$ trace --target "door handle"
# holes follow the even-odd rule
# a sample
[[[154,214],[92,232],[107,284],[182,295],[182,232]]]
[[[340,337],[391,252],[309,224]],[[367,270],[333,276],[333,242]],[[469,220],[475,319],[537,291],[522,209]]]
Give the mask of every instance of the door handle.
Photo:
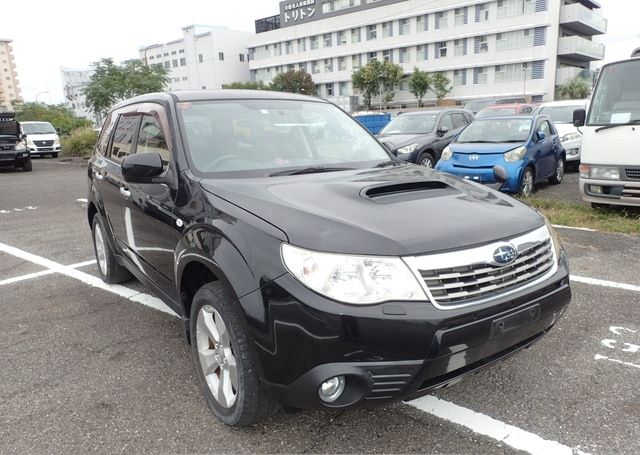
[[[102,174],[98,171],[94,169],[93,172],[93,174],[96,179],[101,181],[104,180],[104,175]]]
[[[128,198],[131,196],[131,192],[127,189],[124,187],[120,187],[120,193],[123,197]]]

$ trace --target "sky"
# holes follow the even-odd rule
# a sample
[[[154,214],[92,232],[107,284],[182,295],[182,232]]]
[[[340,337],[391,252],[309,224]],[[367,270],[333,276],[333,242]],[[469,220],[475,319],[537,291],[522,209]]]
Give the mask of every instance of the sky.
[[[279,0],[155,0],[112,0],[108,2],[91,0],[25,0],[15,1],[3,0],[0,38],[12,40],[24,100],[51,103],[63,102],[60,67],[86,68],[99,59],[109,57],[117,61],[139,57],[138,48],[142,46],[182,38],[182,27],[193,24],[214,25],[253,32],[255,19],[277,14],[279,10]],[[597,38],[607,46],[605,61],[612,61],[628,57],[633,49],[640,47],[640,0],[600,0],[603,15],[609,20],[608,35]]]

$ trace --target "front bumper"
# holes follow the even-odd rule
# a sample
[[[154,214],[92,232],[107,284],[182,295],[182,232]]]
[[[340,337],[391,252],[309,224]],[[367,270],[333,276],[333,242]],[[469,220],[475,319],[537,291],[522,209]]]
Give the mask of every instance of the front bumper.
[[[493,173],[493,167],[497,165],[504,167],[507,172],[508,178],[500,190],[504,192],[515,193],[519,192],[520,182],[522,172],[525,167],[524,161],[508,162],[501,158],[496,160],[484,162],[478,167],[466,167],[455,164],[455,161],[439,161],[436,167],[437,170],[449,173],[468,180],[483,184],[495,184],[497,182]]]
[[[558,320],[571,300],[566,256],[563,252],[556,273],[545,282],[521,292],[493,301],[464,308],[441,310],[426,302],[400,302],[360,307],[344,305],[323,298],[305,288],[288,275],[284,275],[261,290],[262,305],[270,314],[267,326],[253,327],[255,342],[267,385],[274,398],[285,405],[297,408],[341,408],[372,405],[418,397],[432,390],[458,382],[462,377],[509,356],[539,340]],[[345,393],[333,404],[322,403],[318,395],[318,388],[322,382],[338,374],[346,377]],[[242,300],[243,306],[257,308],[260,303],[247,296]]]
[[[29,146],[29,150],[32,156],[37,156],[53,154],[62,152],[61,151],[61,146],[57,145],[59,146],[45,146],[41,147],[35,146]]]
[[[29,152],[2,151],[0,151],[0,167],[19,167],[25,164],[30,158]]]
[[[566,152],[566,162],[580,161],[581,143],[582,139],[580,137],[579,139],[575,139],[567,141],[561,143]]]
[[[640,181],[614,180],[602,180],[579,178],[579,187],[584,201],[594,203],[629,206],[640,206]],[[594,188],[600,188],[601,193],[594,192]]]

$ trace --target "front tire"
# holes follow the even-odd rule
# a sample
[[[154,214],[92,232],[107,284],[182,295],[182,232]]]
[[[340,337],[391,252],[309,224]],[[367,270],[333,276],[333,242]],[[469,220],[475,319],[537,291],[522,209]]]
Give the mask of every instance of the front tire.
[[[97,214],[93,217],[92,226],[92,236],[94,244],[94,250],[100,276],[103,281],[109,284],[115,284],[124,282],[132,278],[131,273],[124,267],[118,263],[112,250],[107,240],[101,217]]]
[[[218,419],[230,426],[247,426],[255,423],[261,418],[273,413],[277,408],[261,383],[259,366],[249,339],[247,325],[237,300],[222,282],[213,282],[205,285],[196,292],[192,303],[190,317],[190,332],[192,352],[199,379],[209,408]]]
[[[424,167],[431,169],[434,167],[435,163],[435,158],[428,152],[426,152],[421,155],[420,156],[417,162],[417,164],[418,164]]]
[[[565,161],[561,156],[556,163],[556,168],[555,172],[553,176],[549,178],[549,182],[554,185],[560,184],[562,182],[565,170]]]
[[[58,153],[56,153],[58,152],[54,153],[51,155],[54,159],[58,157]]]
[[[32,170],[32,162],[30,158],[23,164],[22,169],[25,172],[31,172]]]
[[[518,192],[519,195],[526,198],[531,196],[533,192],[534,178],[533,170],[529,167],[524,170],[521,180]]]

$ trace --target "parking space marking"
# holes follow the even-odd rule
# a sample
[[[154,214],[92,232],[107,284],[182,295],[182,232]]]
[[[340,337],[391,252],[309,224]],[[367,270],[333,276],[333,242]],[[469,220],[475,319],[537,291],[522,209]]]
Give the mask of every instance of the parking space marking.
[[[617,359],[609,358],[609,357],[598,354],[594,355],[594,360],[605,360],[626,366],[632,367],[635,368],[640,369],[640,365],[631,363],[632,362],[627,362]]]
[[[56,273],[56,272],[50,269],[45,270],[20,276],[7,279],[3,280],[0,280],[0,286],[12,284],[23,281],[49,275]],[[66,266],[75,269],[85,267],[91,265],[96,264],[96,260],[92,260],[79,263]]]
[[[579,276],[575,275],[571,275],[569,280],[585,284],[616,288],[636,292],[640,292],[640,286],[629,284],[597,279],[593,278]]]
[[[537,435],[497,420],[485,415],[438,398],[432,395],[428,395],[406,403],[424,412],[464,427],[478,434],[486,436],[511,447],[535,455],[573,455],[577,453],[586,455],[586,453],[562,444],[556,441],[547,440]]]
[[[640,346],[635,339],[633,343],[624,340],[626,340],[634,334],[637,334],[637,330],[618,326],[609,326],[609,332],[619,338],[623,338],[624,339],[607,338],[600,341],[601,346],[613,351],[620,356],[627,356],[630,354],[636,354],[640,353]],[[596,354],[593,360],[605,360],[622,365],[634,368],[640,369],[640,365],[631,362],[613,358],[600,354]]]
[[[169,314],[175,317],[179,316],[172,310],[159,298],[143,293],[136,291],[121,285],[111,285],[106,283],[99,278],[86,273],[50,260],[2,243],[0,243],[0,251],[41,266],[52,271],[52,273],[58,273],[77,280],[91,286],[120,296],[129,300]]]
[[[598,231],[594,229],[581,227],[577,227],[561,225],[555,225],[554,223],[553,227],[556,228],[562,229],[575,230],[590,232],[598,232]]]

